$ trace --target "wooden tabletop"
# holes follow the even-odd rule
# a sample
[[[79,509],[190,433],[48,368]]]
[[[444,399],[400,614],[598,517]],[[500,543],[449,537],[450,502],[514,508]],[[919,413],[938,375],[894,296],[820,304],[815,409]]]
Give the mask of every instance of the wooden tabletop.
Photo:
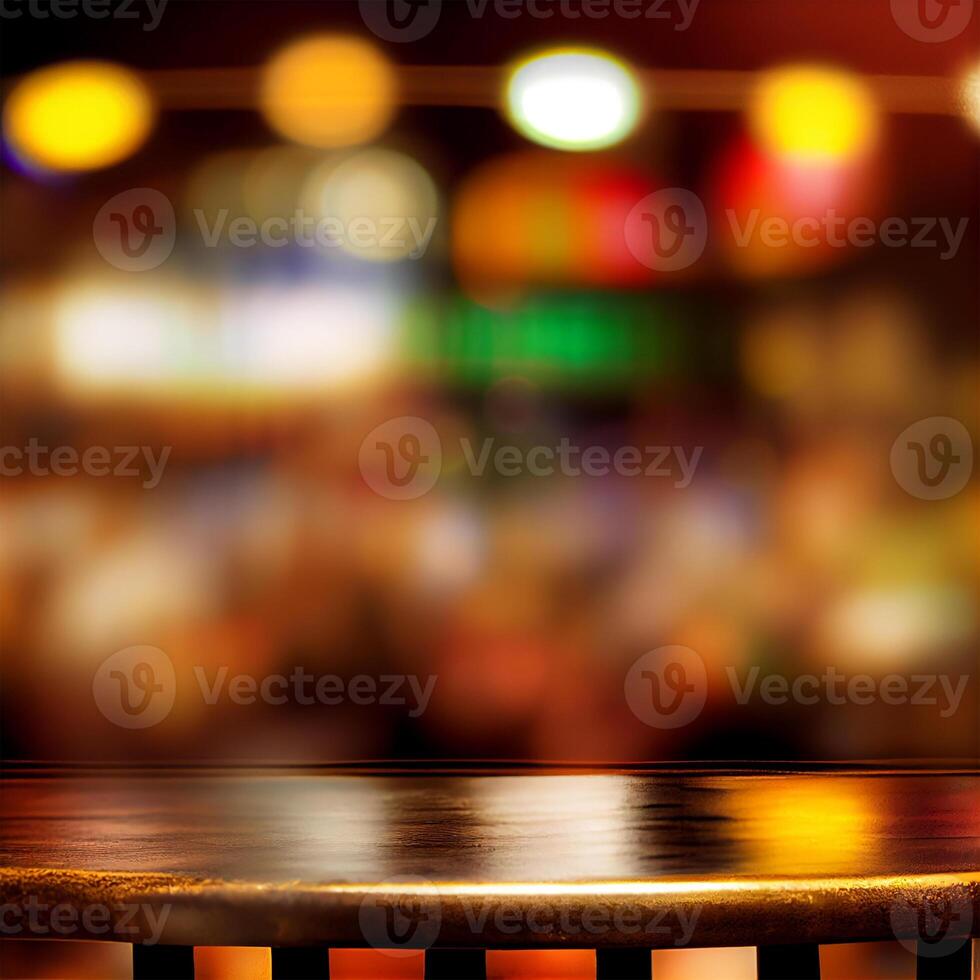
[[[387,946],[432,944],[493,947],[639,945],[654,947],[765,944],[779,941],[822,942],[914,935],[922,905],[950,909],[951,928],[977,935],[980,922],[980,775],[975,771],[794,771],[770,767],[767,772],[652,768],[646,771],[413,771],[296,770],[12,771],[0,782],[0,881],[9,907],[104,907],[113,926],[80,922],[65,938],[154,939],[173,944]]]

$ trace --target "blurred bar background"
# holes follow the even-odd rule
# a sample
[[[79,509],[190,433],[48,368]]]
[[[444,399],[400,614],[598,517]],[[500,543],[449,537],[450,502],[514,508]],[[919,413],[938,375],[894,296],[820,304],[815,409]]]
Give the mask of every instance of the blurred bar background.
[[[890,464],[893,442],[916,420],[949,416],[977,437],[980,15],[937,44],[909,29],[912,4],[839,0],[722,0],[669,7],[667,20],[501,14],[493,4],[444,3],[436,26],[409,45],[378,35],[356,2],[170,2],[157,20],[7,16],[2,25],[4,127],[0,238],[4,275],[0,339],[2,447],[144,447],[167,464],[157,479],[6,472],[0,480],[0,616],[3,650],[0,726],[6,758],[119,762],[494,758],[595,762],[709,759],[977,758],[980,727],[977,676],[978,491],[975,479],[945,500],[920,499],[901,486]],[[523,101],[506,108],[509,82],[529,57],[580,45],[601,50],[610,85],[623,80],[623,130],[585,147],[569,136],[592,123],[585,98],[549,137]],[[208,672],[438,678],[425,712],[378,704],[206,704],[186,678],[202,664]],[[968,675],[959,708],[945,717],[932,705],[735,702],[726,677],[756,666],[764,674]],[[461,444],[679,447],[700,460],[693,478],[473,475]],[[833,211],[845,218],[969,220],[958,249],[734,245],[726,210],[790,220]],[[95,672],[111,653],[140,644],[164,650],[181,680],[172,712],[152,728],[120,729],[90,698]],[[645,651],[676,643],[698,652],[708,679],[706,708],[685,727],[653,728],[625,708],[624,676]],[[442,471],[432,490],[412,501],[379,495],[361,462],[364,439],[388,419],[423,418],[442,441]],[[626,229],[637,202],[666,188],[687,188],[705,204],[706,252],[676,273],[652,270]],[[424,234],[399,246],[360,243],[233,246],[227,232],[210,248],[205,231],[241,217],[285,225],[298,209],[312,219],[411,218]],[[98,217],[118,194],[154,188],[173,206],[174,252],[156,267],[132,272],[100,238]],[[3,946],[7,975],[127,976],[125,947],[38,943]],[[894,943],[824,949],[824,977],[912,977],[913,957]],[[752,950],[655,952],[657,977],[755,976]],[[592,952],[490,953],[491,977],[594,976]],[[421,976],[420,958],[333,950],[335,976]],[[198,950],[199,977],[267,977],[267,950]],[[821,817],[837,847],[855,815],[844,800],[813,800],[786,818],[790,827]]]
[[[910,37],[885,3],[718,1],[697,9],[690,23],[501,16],[449,2],[431,34],[405,45],[372,34],[356,3],[214,3],[170,3],[152,32],[128,21],[8,19],[4,26],[3,317],[3,446],[172,447],[160,480],[22,474],[2,477],[3,740],[8,757],[29,759],[279,761],[468,757],[594,761],[711,758],[977,757],[977,483],[944,500],[917,500],[894,478],[888,459],[895,437],[919,418],[952,417],[977,436],[977,20],[940,45]],[[87,695],[96,668],[115,650],[143,644],[163,649],[183,679],[195,665],[253,674],[436,675],[435,696],[421,715],[384,705],[208,704],[184,688],[160,725],[130,732],[111,724]],[[635,86],[644,107],[629,131],[591,153],[550,146],[504,110],[504,86],[522,57],[578,43],[606,51]],[[734,246],[724,209],[795,218],[833,209],[842,216],[970,219],[958,250]],[[940,718],[935,706],[735,703],[725,677],[757,666],[765,673],[969,674],[959,710]],[[460,447],[491,437],[501,446],[677,446],[702,453],[689,486],[670,478],[472,475]],[[287,219],[298,209],[317,218],[409,216],[432,236],[392,248],[346,241],[330,247],[206,245],[204,232],[222,218]],[[707,665],[708,704],[689,726],[659,731],[624,710],[623,678],[641,653],[669,643],[692,647]],[[621,231],[638,200],[670,186],[691,189],[705,204],[709,235],[704,256],[679,273],[651,271]],[[432,491],[412,501],[373,492],[358,462],[364,436],[395,416],[426,419],[442,439],[442,472]],[[159,190],[174,206],[175,250],[158,268],[134,273],[104,260],[92,222],[108,200],[137,187]],[[79,58],[105,60],[132,70],[106,82],[90,64],[64,83],[78,93],[109,86],[101,121],[80,122],[73,138],[31,103],[37,70]],[[117,109],[118,146],[89,145]],[[312,108],[296,92],[331,93]],[[802,164],[791,152],[802,145],[819,153]]]

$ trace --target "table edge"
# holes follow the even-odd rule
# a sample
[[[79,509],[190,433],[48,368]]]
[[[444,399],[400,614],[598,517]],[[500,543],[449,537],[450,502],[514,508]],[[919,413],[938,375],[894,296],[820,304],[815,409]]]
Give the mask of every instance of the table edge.
[[[505,948],[592,948],[612,946],[671,948],[761,945],[788,941],[822,943],[917,938],[917,912],[945,904],[956,913],[950,934],[980,936],[980,869],[909,875],[761,877],[753,876],[672,877],[616,881],[471,883],[427,880],[415,876],[381,882],[292,882],[270,883],[205,879],[187,875],[3,867],[0,872],[3,902],[15,905],[29,901],[68,906],[79,916],[88,907],[108,908],[112,929],[95,934],[80,928],[69,935],[34,934],[8,937],[142,942],[149,939],[170,944],[243,946],[316,945],[351,948],[396,946],[367,928],[396,909],[439,924],[427,945]],[[534,931],[524,922],[531,914],[553,928]],[[115,929],[124,912],[128,912],[127,933]],[[520,930],[508,925],[520,919]]]

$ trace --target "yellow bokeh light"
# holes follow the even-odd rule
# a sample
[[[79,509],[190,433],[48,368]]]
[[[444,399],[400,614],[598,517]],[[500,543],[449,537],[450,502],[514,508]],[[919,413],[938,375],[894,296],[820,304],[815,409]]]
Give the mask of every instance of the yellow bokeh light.
[[[277,53],[265,68],[260,89],[260,104],[268,122],[279,134],[297,142],[323,148],[353,145],[373,139],[387,127],[393,114],[396,97],[396,80],[392,66],[371,44],[357,38],[332,35],[320,35],[295,42]]]
[[[144,84],[132,71],[110,63],[91,60],[59,64],[33,72],[20,81],[11,93],[4,108],[3,121],[5,137],[16,154],[30,164],[53,171],[81,171],[103,168],[121,161],[137,150],[149,134],[155,114],[152,99]]]
[[[771,70],[763,75],[754,92],[750,108],[750,119],[756,137],[765,150],[778,156],[805,162],[841,162],[858,158],[873,146],[878,132],[878,114],[874,99],[860,79],[845,71],[827,67],[800,65]]]

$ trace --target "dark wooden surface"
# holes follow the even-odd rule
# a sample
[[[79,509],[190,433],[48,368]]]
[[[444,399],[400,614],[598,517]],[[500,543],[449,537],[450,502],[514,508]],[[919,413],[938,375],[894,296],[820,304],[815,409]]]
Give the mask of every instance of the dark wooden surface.
[[[954,929],[976,933],[980,920],[980,780],[976,772],[791,772],[741,773],[679,771],[526,774],[460,773],[443,775],[243,770],[8,774],[0,786],[2,845],[0,876],[5,901],[105,905],[139,907],[133,919],[141,934],[152,928],[143,907],[168,911],[158,938],[174,944],[527,946],[649,946],[755,944],[889,938],[902,930],[914,936],[917,909],[950,907]],[[117,932],[114,928],[93,938],[133,941]]]

